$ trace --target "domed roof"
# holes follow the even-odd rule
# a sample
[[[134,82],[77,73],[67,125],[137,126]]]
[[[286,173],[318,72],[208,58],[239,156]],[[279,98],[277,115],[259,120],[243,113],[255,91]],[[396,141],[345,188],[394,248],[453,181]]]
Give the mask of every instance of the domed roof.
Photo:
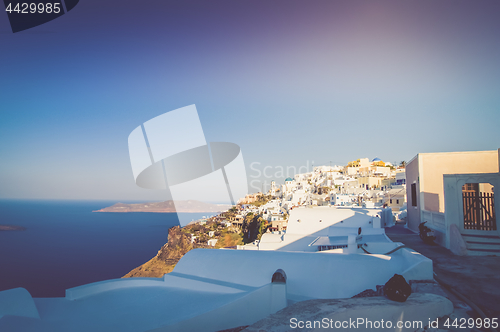
[[[289,177],[285,179],[285,182],[292,181],[293,181],[293,179]]]
[[[372,162],[381,161],[381,159],[379,158],[374,158],[372,161]]]

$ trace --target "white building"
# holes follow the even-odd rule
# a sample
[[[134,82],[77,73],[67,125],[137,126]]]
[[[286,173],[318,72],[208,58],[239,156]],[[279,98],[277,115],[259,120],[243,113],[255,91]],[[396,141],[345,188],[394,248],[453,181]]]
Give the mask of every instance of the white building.
[[[333,193],[331,194],[330,195],[330,203],[331,205],[344,206],[352,204],[356,199],[357,197],[352,195],[346,194],[341,194]]]
[[[259,250],[311,251],[319,251],[318,246],[338,246],[335,248],[340,248],[347,247],[347,238],[349,234],[353,234],[358,232],[358,228],[362,226],[365,241],[381,243],[391,243],[386,245],[376,245],[380,246],[392,247],[396,246],[385,235],[384,227],[389,227],[393,225],[392,212],[390,209],[366,209],[359,207],[354,208],[318,207],[301,207],[292,210],[289,216],[286,233],[267,233],[263,235],[258,245]],[[360,248],[359,252],[364,252]],[[318,242],[319,238],[323,239]]]
[[[401,185],[406,184],[406,173],[405,169],[397,169],[396,172],[395,177],[396,181],[396,185]]]

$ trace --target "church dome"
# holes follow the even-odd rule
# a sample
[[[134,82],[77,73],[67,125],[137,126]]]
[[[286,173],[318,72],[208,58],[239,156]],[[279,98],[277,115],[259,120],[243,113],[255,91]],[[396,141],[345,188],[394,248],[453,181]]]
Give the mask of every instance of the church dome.
[[[285,179],[285,182],[292,181],[293,181],[293,179],[289,177]]]

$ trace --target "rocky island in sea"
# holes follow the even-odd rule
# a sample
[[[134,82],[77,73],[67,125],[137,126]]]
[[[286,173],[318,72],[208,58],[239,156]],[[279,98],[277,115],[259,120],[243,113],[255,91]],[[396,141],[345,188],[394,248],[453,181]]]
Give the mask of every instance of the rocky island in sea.
[[[144,212],[167,213],[219,213],[228,210],[232,205],[214,204],[206,203],[194,200],[178,201],[174,202],[170,200],[162,202],[139,203],[133,204],[117,203],[109,207],[94,211],[92,212]]]
[[[0,225],[0,231],[25,231],[26,229],[25,227],[13,225]]]

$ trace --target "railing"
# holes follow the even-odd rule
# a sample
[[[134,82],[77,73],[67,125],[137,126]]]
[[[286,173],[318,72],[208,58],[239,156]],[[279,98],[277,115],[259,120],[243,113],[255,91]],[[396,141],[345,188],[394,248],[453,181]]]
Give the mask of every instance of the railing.
[[[446,228],[445,219],[445,215],[444,213],[428,211],[426,210],[422,210],[421,221],[421,222],[428,221],[427,225],[431,226],[431,228],[436,228],[441,230],[445,230]]]

